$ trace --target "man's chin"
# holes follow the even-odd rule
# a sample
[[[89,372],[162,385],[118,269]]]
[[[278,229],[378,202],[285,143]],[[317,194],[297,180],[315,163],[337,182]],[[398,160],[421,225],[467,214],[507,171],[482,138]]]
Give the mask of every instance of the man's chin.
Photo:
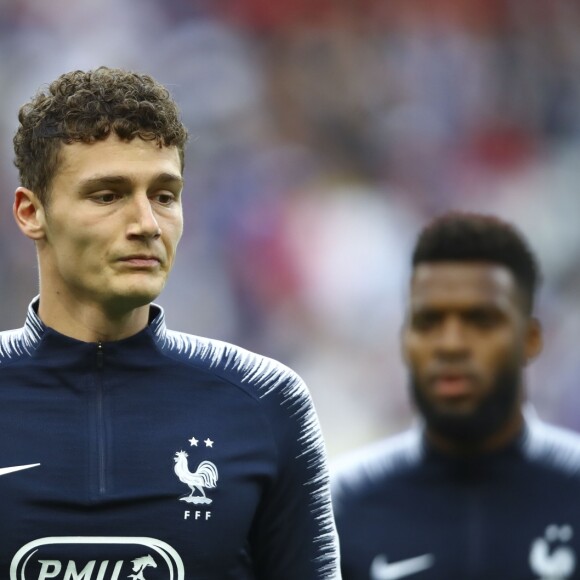
[[[459,421],[463,419],[468,420],[472,419],[476,415],[481,402],[468,397],[459,399],[442,401],[440,400],[431,401],[426,404],[431,413],[444,417],[448,417],[452,420],[457,420]]]
[[[466,443],[476,443],[484,440],[493,433],[497,427],[494,421],[490,421],[488,417],[482,417],[476,412],[449,413],[449,412],[432,412],[428,414],[424,414],[425,421],[429,429],[441,436],[451,440]]]
[[[162,289],[157,286],[150,285],[137,288],[125,288],[111,294],[106,301],[110,309],[114,310],[118,312],[123,312],[127,313],[138,308],[148,305],[152,302],[157,299]]]
[[[413,399],[429,430],[445,438],[466,444],[476,444],[484,441],[498,431],[508,420],[519,403],[518,395],[521,378],[519,369],[508,369],[498,375],[487,397],[477,401],[467,398],[462,401],[449,401],[444,404],[430,400],[424,394],[412,377],[410,386]]]

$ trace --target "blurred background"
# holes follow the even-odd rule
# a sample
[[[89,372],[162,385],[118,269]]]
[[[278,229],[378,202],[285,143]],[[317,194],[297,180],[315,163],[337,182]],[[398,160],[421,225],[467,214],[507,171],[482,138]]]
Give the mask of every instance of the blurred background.
[[[160,0],[0,0],[0,329],[21,327],[28,303],[38,290],[34,246],[18,232],[11,214],[12,194],[18,183],[11,146],[20,105],[62,72],[107,64],[150,74],[172,90],[192,136],[186,162],[186,230],[173,276],[158,302],[165,307],[170,328],[229,341],[278,359],[294,368],[308,383],[318,410],[331,458],[409,425],[412,416],[398,344],[409,271],[409,256],[417,231],[428,219],[449,208],[494,212],[516,223],[529,238],[542,263],[545,277],[537,310],[547,335],[544,354],[528,368],[528,392],[540,416],[580,431],[580,3],[557,0]]]

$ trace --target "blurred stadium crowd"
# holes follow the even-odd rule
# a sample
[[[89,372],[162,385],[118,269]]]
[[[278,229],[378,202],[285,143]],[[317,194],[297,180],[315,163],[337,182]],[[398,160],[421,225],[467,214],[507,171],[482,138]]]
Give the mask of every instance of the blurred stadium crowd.
[[[495,212],[515,222],[528,235],[542,262],[545,279],[538,308],[547,334],[544,355],[529,368],[529,392],[540,415],[580,430],[580,139],[580,3],[555,0],[204,0],[0,0],[0,179],[3,190],[0,205],[0,327],[19,327],[37,286],[34,249],[12,223],[11,196],[18,182],[11,151],[18,107],[41,86],[67,70],[109,65],[147,72],[171,88],[192,136],[186,165],[186,229],[174,275],[160,299],[172,328],[226,340],[280,359],[300,373],[310,386],[332,456],[407,425],[411,417],[398,345],[410,248],[417,230],[430,217],[450,207]]]

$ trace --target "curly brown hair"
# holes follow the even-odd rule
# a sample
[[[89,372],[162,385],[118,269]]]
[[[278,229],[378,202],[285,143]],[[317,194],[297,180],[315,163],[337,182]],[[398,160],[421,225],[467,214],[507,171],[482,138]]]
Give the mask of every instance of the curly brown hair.
[[[46,205],[51,184],[59,164],[59,152],[62,146],[76,142],[89,143],[106,139],[112,132],[125,141],[130,141],[137,137],[147,141],[154,141],[160,146],[177,146],[183,168],[185,147],[188,137],[187,130],[180,119],[178,107],[167,89],[148,75],[107,67],[86,71],[77,70],[62,75],[20,108],[18,117],[20,123],[14,138],[15,164],[19,171],[21,185],[35,192],[42,204]]]

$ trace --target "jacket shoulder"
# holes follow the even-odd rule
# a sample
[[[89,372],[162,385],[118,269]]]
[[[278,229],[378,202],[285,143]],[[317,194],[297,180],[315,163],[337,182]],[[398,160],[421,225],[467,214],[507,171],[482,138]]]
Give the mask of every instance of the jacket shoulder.
[[[24,328],[19,329],[0,331],[0,368],[6,365],[12,364],[31,354],[39,340],[40,336],[34,336],[31,332]]]
[[[549,424],[536,418],[528,422],[526,435],[523,444],[523,449],[526,456],[530,461],[540,464],[549,469],[560,471],[569,475],[580,476],[580,434],[565,428]]]
[[[340,457],[331,464],[331,475],[333,499],[338,503],[346,496],[355,495],[385,484],[398,475],[406,472],[419,464],[423,455],[422,437],[420,429],[412,428],[399,434],[387,438]]]
[[[161,340],[161,348],[165,354],[197,369],[237,385],[253,396],[263,398],[277,392],[290,399],[307,395],[308,389],[298,374],[290,368],[277,360],[255,353],[233,344],[226,342],[175,331],[167,330]]]

